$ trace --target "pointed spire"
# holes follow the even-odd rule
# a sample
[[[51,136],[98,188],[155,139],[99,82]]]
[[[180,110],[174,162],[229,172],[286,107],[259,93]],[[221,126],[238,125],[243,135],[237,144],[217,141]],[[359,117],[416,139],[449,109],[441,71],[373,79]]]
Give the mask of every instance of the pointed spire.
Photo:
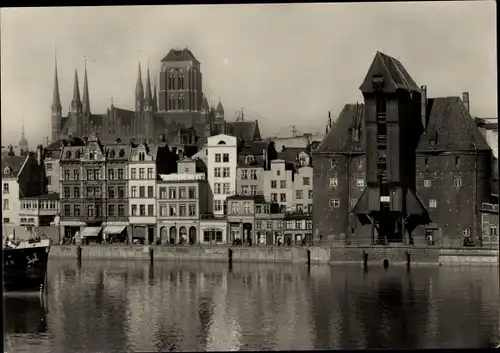
[[[61,104],[60,97],[58,80],[57,61],[57,55],[55,52],[55,73],[54,80],[53,95],[53,99],[52,106],[55,108],[61,108]]]
[[[158,97],[157,93],[156,78],[154,81],[154,94],[153,101],[154,111],[156,112],[158,111],[157,98]]]
[[[77,103],[81,103],[80,96],[79,85],[78,78],[78,74],[76,69],[75,69],[74,88],[72,103],[73,104]]]
[[[152,100],[151,86],[150,77],[149,63],[148,62],[147,72],[146,85],[145,100],[149,102]]]
[[[138,68],[138,75],[136,87],[136,100],[142,100],[144,97],[144,92],[142,80],[141,69],[141,65],[139,61]]]
[[[83,111],[84,115],[91,115],[90,108],[89,94],[88,83],[87,74],[86,59],[85,60],[85,68],[84,77],[83,96]]]

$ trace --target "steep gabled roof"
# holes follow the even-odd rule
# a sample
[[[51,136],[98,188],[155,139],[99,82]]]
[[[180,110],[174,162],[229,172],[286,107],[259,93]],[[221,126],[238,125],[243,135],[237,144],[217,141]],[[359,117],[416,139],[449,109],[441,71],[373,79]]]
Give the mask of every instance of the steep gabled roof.
[[[23,166],[24,166],[26,161],[29,157],[29,155],[25,156],[2,156],[1,164],[2,172],[2,178],[17,177],[22,170]],[[6,173],[7,171],[8,169],[8,173]]]
[[[459,97],[441,97],[427,99],[428,120],[426,133],[422,134],[417,150],[419,152],[466,150],[470,151],[475,150],[475,145],[479,151],[491,150],[485,138],[480,132],[473,119],[467,111],[462,101]]]
[[[408,73],[400,61],[379,51],[377,51],[365,78],[359,89],[363,92],[373,92],[372,79],[375,76],[384,76],[384,91],[389,92],[393,92],[398,89],[402,89],[408,91],[415,91],[420,92],[420,88],[418,86]]]
[[[364,104],[346,104],[332,127],[324,137],[320,144],[315,152],[361,152],[365,150],[364,135]],[[356,140],[353,139],[353,129],[357,129],[359,133],[359,138]]]
[[[259,125],[257,120],[253,121],[247,121],[231,122],[227,122],[226,125],[228,128],[228,133],[242,140],[247,142],[252,141],[261,140]]]
[[[191,51],[190,49],[186,48],[182,49],[171,49],[165,57],[161,60],[162,62],[185,61],[193,61],[199,63],[199,62]]]

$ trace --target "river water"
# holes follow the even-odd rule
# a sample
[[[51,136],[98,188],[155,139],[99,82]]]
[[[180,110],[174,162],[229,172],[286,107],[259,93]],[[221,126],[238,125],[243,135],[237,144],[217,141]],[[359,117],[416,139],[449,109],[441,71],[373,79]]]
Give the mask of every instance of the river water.
[[[148,262],[83,261],[79,266],[75,260],[50,260],[47,292],[43,304],[36,298],[5,297],[4,315],[5,347],[7,352],[110,352],[144,351],[253,350],[286,350],[392,348],[488,348],[499,342],[499,268],[454,267],[413,268],[408,272],[405,267],[369,268],[366,272],[361,266],[311,266],[264,264],[234,264],[231,268],[225,263],[157,263],[151,267]]]

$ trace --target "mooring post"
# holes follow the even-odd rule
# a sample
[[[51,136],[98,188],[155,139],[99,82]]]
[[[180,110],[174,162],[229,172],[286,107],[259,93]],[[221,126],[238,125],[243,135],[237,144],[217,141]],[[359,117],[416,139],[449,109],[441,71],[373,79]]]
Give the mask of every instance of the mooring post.
[[[151,246],[149,246],[149,254],[150,262],[153,263],[154,261],[154,248]]]
[[[367,267],[368,255],[364,249],[363,251],[363,266],[366,267]]]
[[[81,260],[82,252],[82,250],[81,245],[77,245],[77,249],[75,250],[77,250],[76,257],[77,255],[77,260]]]
[[[406,254],[407,266],[410,267],[411,260],[411,256],[408,250],[407,252],[406,250]]]
[[[310,266],[311,264],[311,251],[308,247],[307,252],[307,265]]]
[[[228,261],[231,265],[232,264],[233,256],[233,251],[230,247],[228,250]]]

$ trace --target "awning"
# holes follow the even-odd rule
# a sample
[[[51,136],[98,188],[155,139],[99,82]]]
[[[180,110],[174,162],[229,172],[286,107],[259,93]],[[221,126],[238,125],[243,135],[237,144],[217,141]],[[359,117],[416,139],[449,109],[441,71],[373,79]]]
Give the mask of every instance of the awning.
[[[81,235],[83,237],[87,237],[98,236],[100,231],[101,231],[101,227],[86,227],[82,230]]]
[[[126,227],[125,225],[114,225],[110,226],[106,226],[103,231],[107,234],[121,234]]]

